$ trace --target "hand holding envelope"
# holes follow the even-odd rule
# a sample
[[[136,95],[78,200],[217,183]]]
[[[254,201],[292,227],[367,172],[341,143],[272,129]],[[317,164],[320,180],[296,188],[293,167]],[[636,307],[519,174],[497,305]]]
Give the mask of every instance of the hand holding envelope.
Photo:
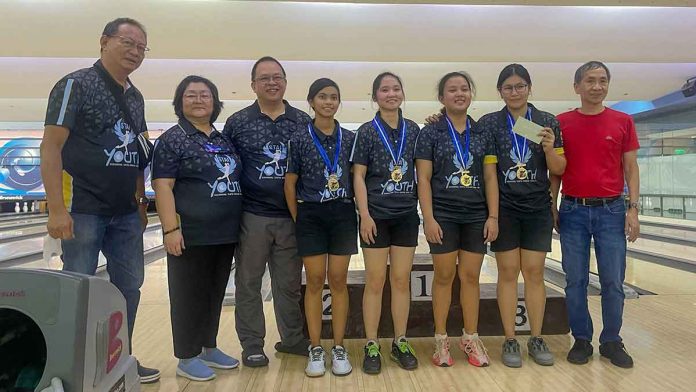
[[[553,132],[550,128],[544,127],[526,119],[525,117],[520,116],[515,123],[513,127],[513,132],[514,132],[537,144],[541,144],[545,151],[551,147],[552,150],[555,139]]]

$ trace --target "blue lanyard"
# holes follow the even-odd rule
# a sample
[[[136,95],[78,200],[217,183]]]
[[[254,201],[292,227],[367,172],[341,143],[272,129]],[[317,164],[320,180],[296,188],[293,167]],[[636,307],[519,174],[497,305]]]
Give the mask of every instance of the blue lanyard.
[[[465,170],[467,166],[470,147],[470,122],[468,118],[467,119],[465,133],[465,149],[462,153],[462,148],[453,125],[450,120],[447,116],[445,116],[448,126],[450,134],[451,139],[455,147],[457,154],[459,160],[462,165],[462,170]]]
[[[323,160],[330,175],[331,174],[335,174],[338,166],[339,159],[341,147],[342,133],[341,127],[337,123],[337,139],[333,165],[332,165],[330,160],[326,151],[321,144],[311,122],[308,125],[308,130],[313,140],[314,144]]]
[[[511,139],[513,145],[516,149],[519,162],[522,162],[525,155],[528,147],[526,138],[522,136],[516,135],[513,130],[514,124],[515,123],[509,111],[507,111],[507,117],[509,125],[509,131]],[[528,108],[527,114],[525,116],[527,120],[531,121],[531,108]],[[521,151],[519,145],[519,140],[520,136],[523,140],[522,145]]]
[[[399,165],[402,156],[405,143],[406,135],[406,126],[405,121],[402,117],[402,126],[401,128],[398,146],[398,152],[396,156],[395,155],[391,143],[387,137],[386,133],[379,123],[377,114],[373,120],[374,125],[377,130],[381,140],[388,151],[393,161],[394,165]]]

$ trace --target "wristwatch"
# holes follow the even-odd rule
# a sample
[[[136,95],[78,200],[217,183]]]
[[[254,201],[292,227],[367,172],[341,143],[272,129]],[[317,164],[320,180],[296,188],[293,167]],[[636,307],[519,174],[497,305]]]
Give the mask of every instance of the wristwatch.
[[[137,203],[140,205],[145,206],[149,205],[150,201],[150,199],[145,196],[142,196],[137,199]]]
[[[632,208],[638,211],[639,209],[639,203],[637,202],[629,202],[628,207],[629,209],[633,209]]]

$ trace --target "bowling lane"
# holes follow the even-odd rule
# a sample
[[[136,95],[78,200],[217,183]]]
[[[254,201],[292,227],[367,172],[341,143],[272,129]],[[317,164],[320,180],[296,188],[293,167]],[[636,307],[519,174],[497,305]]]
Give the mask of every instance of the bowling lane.
[[[696,281],[694,273],[684,271],[630,257],[628,257],[626,263],[626,283],[633,285],[652,292],[656,294],[696,294]],[[552,252],[547,256],[560,262],[561,256],[560,242],[554,238],[552,245]],[[591,250],[590,270],[595,273],[598,272],[594,250]]]
[[[4,243],[17,240],[21,238],[29,238],[34,237],[41,236],[46,234],[46,228],[45,224],[35,226],[15,229],[9,229],[0,231],[0,243]]]

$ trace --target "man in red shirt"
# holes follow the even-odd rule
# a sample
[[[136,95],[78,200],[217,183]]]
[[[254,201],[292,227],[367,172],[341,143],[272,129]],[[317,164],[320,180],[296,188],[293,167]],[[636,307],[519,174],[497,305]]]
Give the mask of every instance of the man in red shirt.
[[[587,287],[589,279],[590,245],[593,238],[601,287],[603,329],[600,336],[600,353],[618,367],[631,368],[634,362],[624,347],[620,334],[624,302],[623,282],[625,276],[627,240],[633,242],[639,236],[638,206],[639,192],[639,170],[637,162],[638,141],[633,120],[629,115],[604,107],[603,102],[607,95],[610,79],[609,69],[602,62],[592,61],[581,66],[575,73],[574,87],[581,100],[582,107],[559,115],[567,166],[562,178],[552,178],[553,212],[561,243],[563,268],[566,274],[566,297],[571,331],[576,341],[567,356],[569,363],[586,364],[593,353],[592,341],[593,327],[587,304]],[[628,187],[629,202],[627,207],[623,193],[625,180]],[[563,186],[560,208],[556,202],[561,181]]]

